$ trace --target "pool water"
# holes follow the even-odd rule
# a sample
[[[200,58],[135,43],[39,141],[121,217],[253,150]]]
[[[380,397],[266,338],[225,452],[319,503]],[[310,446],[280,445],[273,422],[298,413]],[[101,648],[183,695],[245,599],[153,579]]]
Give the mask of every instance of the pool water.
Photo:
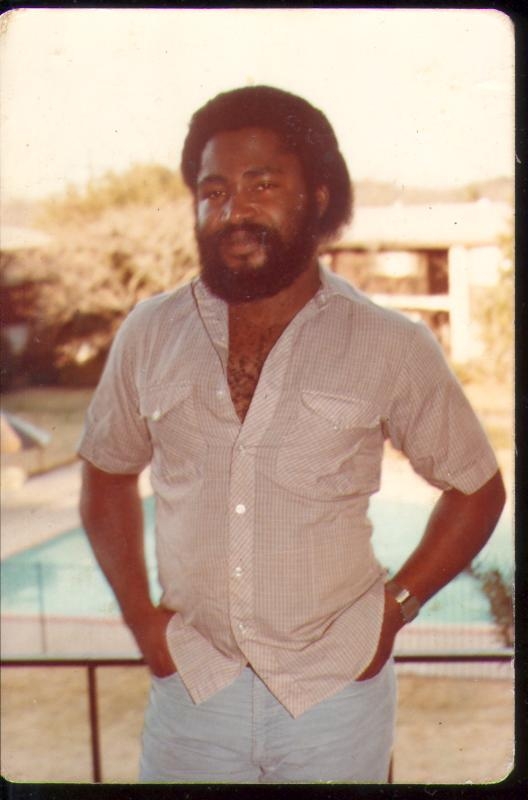
[[[1,565],[1,598],[3,614],[41,615],[96,618],[114,617],[120,614],[114,597],[96,562],[83,529],[78,528],[28,550],[7,558]],[[375,496],[371,503],[370,517],[374,525],[373,544],[380,562],[392,572],[396,570],[418,542],[430,512],[429,506],[391,501]],[[491,621],[490,605],[476,578],[463,572],[424,607],[416,623],[485,623]],[[477,564],[486,569],[498,569],[507,583],[511,582],[513,571],[513,551],[510,519],[503,515],[493,536],[476,560]],[[157,601],[161,593],[157,578],[154,536],[154,500],[151,496],[144,503],[146,528],[145,547],[152,598]]]

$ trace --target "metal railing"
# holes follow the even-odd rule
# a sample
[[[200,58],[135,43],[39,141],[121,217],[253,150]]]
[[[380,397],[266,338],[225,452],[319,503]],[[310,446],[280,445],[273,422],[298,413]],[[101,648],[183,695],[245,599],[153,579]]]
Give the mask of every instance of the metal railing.
[[[97,682],[97,677],[96,673],[99,668],[110,667],[132,667],[145,666],[145,662],[138,658],[75,658],[53,659],[43,658],[39,659],[23,658],[7,658],[0,661],[0,668],[34,667],[49,668],[81,668],[86,670],[87,682],[88,712],[90,731],[90,737],[92,772],[93,783],[102,783],[102,767],[100,743]]]
[[[86,670],[87,680],[88,714],[89,722],[92,771],[93,783],[102,783],[102,768],[97,683],[97,669],[108,667],[145,667],[145,662],[139,658],[71,658],[55,659],[8,658],[0,660],[0,668],[32,667],[52,668],[57,667],[81,668]],[[508,663],[512,661],[513,649],[505,649],[498,651],[455,653],[396,653],[394,657],[395,664],[417,664]],[[392,783],[393,771],[393,762],[391,761],[388,783]]]

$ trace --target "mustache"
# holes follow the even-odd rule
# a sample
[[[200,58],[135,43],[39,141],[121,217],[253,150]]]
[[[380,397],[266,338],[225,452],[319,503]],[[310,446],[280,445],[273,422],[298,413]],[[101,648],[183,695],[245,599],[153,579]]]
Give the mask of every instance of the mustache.
[[[220,230],[206,237],[208,241],[220,244],[230,239],[233,235],[241,233],[253,237],[260,243],[264,243],[275,235],[274,231],[266,226],[257,223],[249,222],[236,224],[228,223]]]

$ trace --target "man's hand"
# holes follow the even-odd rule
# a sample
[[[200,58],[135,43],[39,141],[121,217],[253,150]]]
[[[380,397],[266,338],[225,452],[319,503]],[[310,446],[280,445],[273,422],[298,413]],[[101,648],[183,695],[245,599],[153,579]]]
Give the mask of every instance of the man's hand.
[[[390,657],[392,653],[395,637],[399,630],[403,627],[404,623],[400,607],[392,594],[385,589],[385,596],[384,615],[377,649],[372,660],[367,667],[356,679],[358,681],[363,681],[371,678],[378,674]]]
[[[155,677],[166,677],[176,672],[176,666],[170,654],[166,638],[166,632],[169,621],[174,614],[171,610],[158,606],[153,608],[150,612],[142,615],[140,619],[126,621],[134,636],[147,665]]]
[[[490,480],[474,493],[467,495],[455,489],[443,492],[432,512],[422,539],[401,568],[393,577],[394,582],[407,588],[423,604],[453,579],[466,567],[482,548],[495,528],[505,501],[505,493],[501,475],[498,471]],[[385,590],[385,605],[383,622],[377,649],[372,661],[356,680],[365,680],[377,674],[390,656],[397,632],[403,627],[404,621],[398,604],[394,597]]]
[[[138,487],[138,475],[106,473],[88,462],[84,462],[82,491],[80,509],[82,521],[98,562],[109,582],[118,600],[124,620],[131,630],[147,664],[154,675],[164,677],[175,672],[176,668],[169,652],[166,637],[166,629],[173,612],[164,608],[154,606],[151,601],[144,553],[143,512]]]

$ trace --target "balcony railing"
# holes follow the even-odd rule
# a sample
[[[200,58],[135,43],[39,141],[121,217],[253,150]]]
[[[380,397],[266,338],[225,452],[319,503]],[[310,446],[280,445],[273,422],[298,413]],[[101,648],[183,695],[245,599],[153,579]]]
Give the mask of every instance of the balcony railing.
[[[97,669],[108,667],[134,667],[145,666],[144,660],[137,658],[74,658],[52,659],[7,658],[0,661],[0,667],[11,668],[24,667],[61,668],[68,667],[85,669],[87,680],[88,715],[90,734],[92,777],[94,783],[102,783],[102,757],[100,743],[100,730],[98,706]],[[446,653],[415,653],[395,654],[394,659],[397,664],[452,664],[471,663],[475,664],[510,663],[513,657],[513,652],[510,648],[501,650],[464,653],[456,652]],[[393,763],[391,763],[388,783],[392,783]]]

